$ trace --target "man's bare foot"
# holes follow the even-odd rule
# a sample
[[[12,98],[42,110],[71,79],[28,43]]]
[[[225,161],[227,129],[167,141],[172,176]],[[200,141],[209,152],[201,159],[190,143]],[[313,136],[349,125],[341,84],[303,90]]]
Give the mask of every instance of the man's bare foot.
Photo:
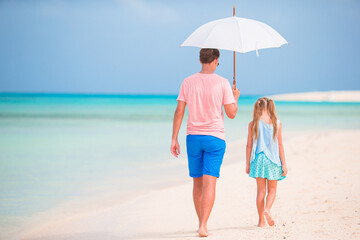
[[[203,228],[199,228],[198,233],[200,237],[208,237],[209,234],[208,234],[207,230]]]
[[[274,226],[275,224],[275,223],[269,211],[265,210],[264,213],[264,215],[268,224],[270,225],[268,226]]]
[[[259,221],[258,225],[256,226],[261,227],[266,227],[266,224],[264,219],[263,221]]]

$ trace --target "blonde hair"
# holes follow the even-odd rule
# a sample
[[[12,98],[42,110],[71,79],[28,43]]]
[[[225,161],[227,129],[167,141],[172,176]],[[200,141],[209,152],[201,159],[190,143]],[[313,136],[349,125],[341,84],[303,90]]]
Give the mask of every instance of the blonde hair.
[[[267,111],[271,119],[274,131],[273,134],[274,141],[277,134],[278,127],[277,124],[277,116],[276,114],[274,101],[268,98],[264,97],[258,99],[254,105],[253,116],[252,126],[253,138],[254,136],[256,141],[257,140],[259,133],[258,129],[258,125],[260,118],[260,117],[264,111]]]

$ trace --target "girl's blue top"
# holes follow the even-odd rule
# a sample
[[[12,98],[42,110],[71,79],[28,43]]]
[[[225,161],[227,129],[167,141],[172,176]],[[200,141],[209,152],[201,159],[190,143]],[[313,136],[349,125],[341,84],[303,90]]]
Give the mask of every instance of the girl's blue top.
[[[273,138],[273,133],[274,129],[272,124],[268,124],[264,123],[260,118],[258,126],[259,134],[257,141],[254,136],[253,141],[253,146],[252,150],[251,161],[255,160],[255,155],[259,154],[259,153],[263,152],[269,160],[279,166],[282,166],[281,161],[279,155],[279,146],[277,137]],[[280,126],[280,120],[278,120],[278,126]]]

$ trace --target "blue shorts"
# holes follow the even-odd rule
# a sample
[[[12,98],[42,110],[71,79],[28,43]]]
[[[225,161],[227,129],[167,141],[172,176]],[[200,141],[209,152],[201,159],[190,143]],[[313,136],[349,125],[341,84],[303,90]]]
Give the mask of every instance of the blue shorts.
[[[196,178],[201,177],[205,174],[206,175],[210,175],[215,177],[219,177],[220,173],[220,169],[225,151],[226,145],[225,141],[219,138],[213,136],[207,135],[187,135],[186,141],[188,160],[189,173],[190,177]]]

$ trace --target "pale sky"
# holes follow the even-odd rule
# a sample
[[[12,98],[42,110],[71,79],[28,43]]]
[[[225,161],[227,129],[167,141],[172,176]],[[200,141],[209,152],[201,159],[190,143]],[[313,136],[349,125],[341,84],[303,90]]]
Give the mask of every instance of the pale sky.
[[[358,43],[360,36],[360,1],[352,0],[316,0],[290,1],[286,0],[218,1],[206,0],[186,1],[106,0],[99,1],[91,0],[66,1],[62,0],[14,0],[10,1],[2,0],[0,4],[0,92],[39,92],[137,94],[177,94],[181,83],[184,78],[199,71],[198,48],[188,47],[179,48],[180,44],[198,27],[209,21],[232,16],[232,6],[236,5],[236,16],[262,21],[279,32],[290,44],[279,48],[260,50],[258,58],[254,52],[237,55],[236,77],[242,94],[266,94],[323,90],[360,90],[360,47]],[[220,66],[216,72],[232,81],[232,52],[221,51]]]

